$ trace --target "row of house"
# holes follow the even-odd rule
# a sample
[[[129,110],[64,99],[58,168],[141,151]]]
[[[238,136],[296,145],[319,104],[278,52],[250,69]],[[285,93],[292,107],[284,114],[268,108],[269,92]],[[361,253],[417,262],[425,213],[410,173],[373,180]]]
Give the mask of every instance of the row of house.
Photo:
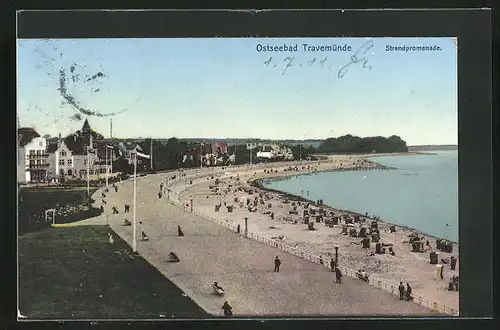
[[[118,145],[111,149],[106,146],[112,144],[91,128],[86,119],[82,129],[64,138],[59,137],[47,139],[31,128],[18,128],[19,139],[17,163],[17,170],[18,182],[22,183],[45,182],[55,182],[65,180],[87,179],[87,167],[89,170],[89,175],[92,179],[105,177],[107,170],[110,176],[114,173],[112,163],[120,157],[131,159],[132,153],[139,148],[137,145],[123,144]],[[87,149],[93,150],[88,154]]]
[[[133,155],[136,151],[143,152],[142,148],[137,144],[132,142],[121,142],[117,144],[115,140],[108,140],[91,128],[86,119],[82,128],[74,133],[62,138],[61,136],[52,138],[41,137],[39,133],[33,128],[18,128],[18,136],[17,174],[19,183],[54,182],[80,180],[87,180],[87,167],[89,171],[89,176],[91,180],[104,178],[105,176],[114,174],[113,165],[119,158],[128,160],[129,165],[133,163]],[[182,151],[177,159],[182,163],[192,162],[197,163],[202,162],[204,166],[215,166],[235,163],[235,154],[228,155],[228,145],[224,142],[215,142],[211,143],[202,143],[199,147]],[[86,152],[89,148],[93,152]],[[111,145],[113,149],[106,147]]]
[[[232,155],[228,154],[229,150],[226,142],[203,142],[197,147],[185,150],[181,154],[180,161],[183,163],[192,162],[200,164],[200,162],[205,166],[213,166],[235,164],[236,158],[234,151]]]

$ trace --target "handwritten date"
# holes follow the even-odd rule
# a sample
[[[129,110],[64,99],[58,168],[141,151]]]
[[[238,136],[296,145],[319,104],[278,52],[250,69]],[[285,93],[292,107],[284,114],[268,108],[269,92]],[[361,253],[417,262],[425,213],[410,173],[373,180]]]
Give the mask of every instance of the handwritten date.
[[[350,61],[341,67],[337,72],[337,77],[342,78],[346,75],[349,69],[353,65],[361,63],[363,68],[371,70],[371,66],[368,64],[368,60],[366,56],[365,56],[368,51],[373,48],[373,41],[369,40],[356,50],[353,55],[350,56]],[[278,65],[284,65],[284,70],[280,73],[284,76],[290,67],[297,66],[302,67],[302,64],[297,64],[294,57],[288,56],[283,60],[284,64],[280,64],[280,61],[273,61],[273,57],[268,57],[270,58],[263,63],[268,67],[275,67]],[[322,69],[328,60],[328,57],[324,57],[323,59],[318,59],[315,57],[307,62],[307,66],[312,67],[317,61]],[[331,70],[332,65],[330,65]]]

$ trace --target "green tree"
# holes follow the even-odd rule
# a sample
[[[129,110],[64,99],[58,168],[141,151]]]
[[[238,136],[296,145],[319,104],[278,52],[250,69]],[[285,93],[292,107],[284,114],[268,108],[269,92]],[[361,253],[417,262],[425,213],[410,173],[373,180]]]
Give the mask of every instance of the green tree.
[[[114,172],[119,172],[127,174],[132,174],[134,170],[133,165],[128,162],[128,159],[127,159],[123,157],[119,157],[116,162],[113,163],[113,168]]]
[[[61,183],[65,183],[66,180],[64,170],[62,169],[60,169],[59,174],[59,182]]]

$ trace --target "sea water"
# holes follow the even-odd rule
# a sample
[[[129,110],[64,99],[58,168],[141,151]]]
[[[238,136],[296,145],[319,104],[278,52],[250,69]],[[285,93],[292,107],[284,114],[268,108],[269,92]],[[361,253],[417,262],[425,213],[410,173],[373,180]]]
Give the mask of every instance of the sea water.
[[[378,170],[335,172],[325,172],[296,176],[280,180],[267,180],[262,184],[266,187],[305,197],[314,201],[322,199],[324,203],[332,207],[348,210],[359,213],[379,216],[382,220],[416,229],[424,233],[458,242],[458,151],[454,150],[447,151],[436,151],[434,155],[408,155],[368,158],[380,164],[397,168],[393,170]]]

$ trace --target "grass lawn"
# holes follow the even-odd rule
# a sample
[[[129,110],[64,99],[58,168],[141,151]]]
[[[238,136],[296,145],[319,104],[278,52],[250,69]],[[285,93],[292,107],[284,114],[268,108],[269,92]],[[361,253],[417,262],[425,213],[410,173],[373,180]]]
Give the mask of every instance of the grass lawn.
[[[134,254],[130,247],[106,226],[84,226],[86,227],[51,228],[36,232],[28,233],[19,237],[19,304],[21,313],[29,319],[67,319],[166,318],[178,318],[183,317],[196,318],[209,316],[178,288],[142,258]],[[114,244],[109,244],[108,232],[113,233]]]
[[[19,236],[25,233],[44,229],[49,227],[44,218],[44,212],[46,208],[55,208],[58,202],[60,207],[82,205],[86,203],[87,199],[87,191],[86,187],[73,187],[69,188],[51,187],[24,187],[20,189],[18,211]],[[76,217],[56,217],[57,223],[64,223],[70,221]],[[94,187],[89,189],[91,195],[98,189]],[[94,216],[92,212],[90,212],[89,217]]]
[[[58,201],[60,205],[68,205],[76,203],[81,203],[85,202],[87,193],[87,187],[52,187],[22,187],[20,190],[20,203],[22,203],[28,208],[35,210],[35,212],[41,209],[42,213],[45,206],[50,208],[55,207]],[[90,196],[98,189],[96,187],[90,187]],[[38,198],[43,194],[44,198],[42,199]]]

